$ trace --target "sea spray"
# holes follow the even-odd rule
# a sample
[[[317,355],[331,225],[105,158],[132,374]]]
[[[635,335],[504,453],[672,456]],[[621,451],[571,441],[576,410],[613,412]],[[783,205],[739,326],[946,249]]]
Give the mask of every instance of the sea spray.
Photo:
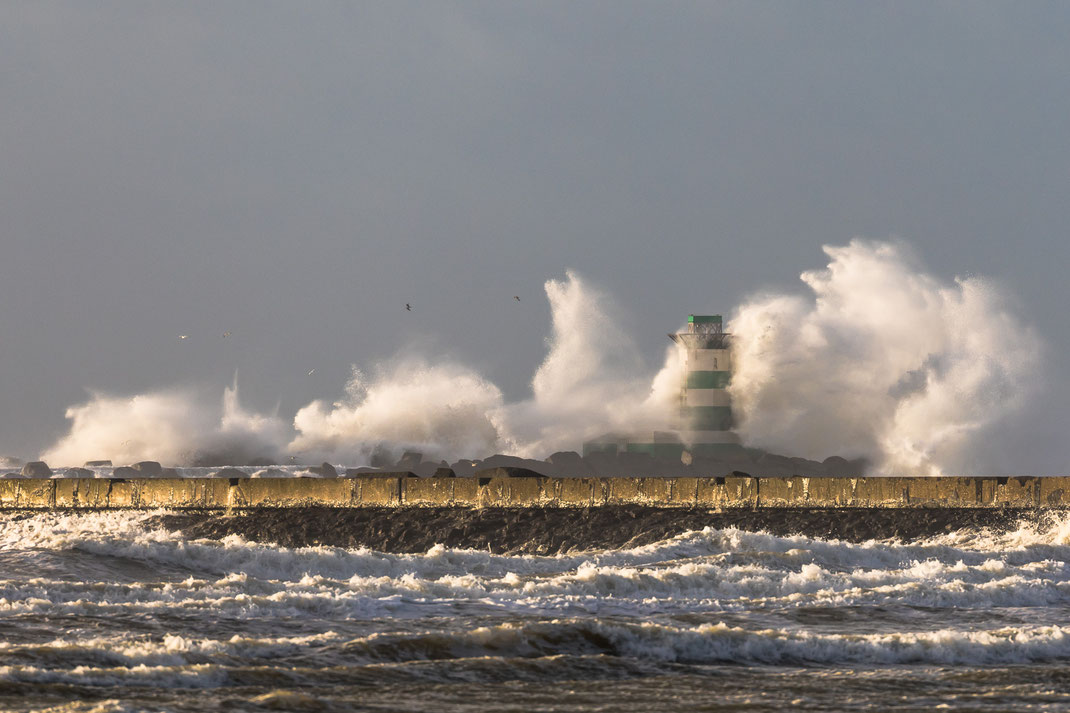
[[[236,384],[225,392],[221,413],[187,390],[163,390],[126,398],[94,392],[89,402],[68,408],[71,430],[41,457],[56,464],[77,464],[92,459],[108,458],[120,464],[153,458],[172,466],[197,463],[234,464],[268,459],[368,463],[376,456],[396,459],[405,449],[417,450],[432,458],[484,457],[500,451],[540,458],[556,450],[577,449],[581,440],[612,430],[664,428],[670,422],[683,363],[675,348],[667,347],[665,367],[656,375],[644,365],[619,319],[615,319],[610,298],[570,270],[564,280],[548,280],[545,285],[553,316],[547,355],[533,378],[531,398],[506,404],[498,387],[470,367],[451,362],[432,362],[416,357],[400,358],[365,371],[355,366],[342,398],[331,404],[317,399],[297,411],[291,433],[276,416],[249,413],[239,405]]]
[[[544,457],[556,450],[575,450],[582,440],[612,431],[627,432],[667,428],[678,405],[679,389],[683,373],[683,362],[676,347],[667,347],[665,365],[656,376],[645,366],[633,341],[615,314],[616,310],[609,296],[590,285],[572,270],[564,281],[548,280],[545,287],[552,314],[552,332],[548,340],[549,352],[532,379],[532,397],[504,407],[495,416],[510,452],[527,457]]]
[[[1008,300],[997,287],[978,276],[945,282],[925,273],[902,244],[856,240],[844,247],[825,246],[830,261],[826,269],[802,273],[801,279],[812,292],[812,297],[776,294],[757,296],[740,307],[730,322],[736,368],[730,390],[739,431],[746,444],[818,459],[833,454],[864,457],[876,464],[875,471],[884,474],[939,474],[951,472],[987,472],[1000,449],[999,428],[1011,423],[1040,383],[1042,345],[1035,333],[1009,310]]]
[[[298,434],[287,447],[287,451],[311,459],[333,458],[345,462],[368,463],[378,454],[397,457],[402,449],[411,448],[432,456],[457,457],[463,454],[486,454],[497,449],[501,438],[492,417],[503,403],[500,390],[477,373],[463,366],[449,363],[433,364],[410,358],[387,367],[377,367],[370,378],[355,368],[344,399],[329,406],[317,400],[299,410],[293,421]]]
[[[221,405],[213,408],[201,394],[189,389],[165,389],[123,398],[93,391],[89,402],[69,407],[66,414],[71,423],[69,432],[41,455],[42,459],[56,464],[75,465],[94,459],[110,459],[117,463],[131,463],[144,460],[155,460],[170,465],[235,465],[262,462],[278,464],[289,429],[277,415],[251,413],[240,405],[236,375],[233,385],[224,390]]]
[[[812,296],[765,294],[749,299],[731,318],[735,371],[730,389],[738,430],[746,445],[820,459],[833,455],[867,458],[879,473],[932,474],[1005,469],[1000,437],[1018,418],[1042,375],[1042,341],[1009,309],[1006,295],[977,276],[948,282],[926,274],[902,244],[856,240],[845,246],[824,248],[831,261],[825,269],[801,274]],[[278,416],[249,413],[238,404],[236,384],[225,392],[221,412],[183,390],[162,390],[127,398],[95,393],[89,402],[69,408],[70,432],[43,455],[55,465],[76,465],[91,459],[109,458],[120,464],[151,458],[173,465],[332,460],[359,465],[380,456],[386,462],[413,448],[430,458],[484,457],[498,451],[532,458],[579,448],[583,440],[609,432],[632,433],[670,428],[678,405],[684,366],[681,350],[668,344],[660,371],[645,367],[609,296],[571,270],[564,279],[545,282],[552,318],[547,355],[532,378],[530,398],[507,403],[495,383],[463,364],[410,357],[354,371],[342,398],[331,404],[316,400],[297,411],[291,430]]]

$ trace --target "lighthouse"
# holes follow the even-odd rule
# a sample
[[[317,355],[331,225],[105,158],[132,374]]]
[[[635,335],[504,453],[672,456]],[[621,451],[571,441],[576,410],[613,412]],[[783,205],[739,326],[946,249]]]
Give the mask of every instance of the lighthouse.
[[[732,368],[730,345],[731,336],[723,331],[722,315],[689,315],[686,331],[670,334],[670,338],[684,349],[686,370],[681,390],[679,419],[676,425],[682,441],[687,445],[690,453],[696,456],[714,456],[728,450],[741,448],[739,438],[734,432],[730,396],[728,390]]]
[[[608,433],[583,443],[583,454],[604,453],[614,454],[631,453],[646,453],[659,459],[682,460],[690,465],[692,457],[715,457],[742,450],[740,440],[734,430],[729,390],[732,367],[730,345],[731,336],[723,331],[723,321],[721,315],[689,315],[686,331],[667,335],[684,351],[686,370],[680,385],[679,407],[671,423],[664,424],[672,430],[637,433]]]

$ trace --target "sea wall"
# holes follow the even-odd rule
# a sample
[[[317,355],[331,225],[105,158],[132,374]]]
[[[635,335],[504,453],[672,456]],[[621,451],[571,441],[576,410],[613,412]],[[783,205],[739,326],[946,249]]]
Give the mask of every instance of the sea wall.
[[[608,505],[648,505],[685,508],[840,507],[901,507],[988,508],[1070,507],[1070,477],[872,477],[868,478],[806,477],[580,478],[520,477],[419,478],[398,474],[379,474],[355,477],[325,478],[251,479],[244,478],[28,479],[0,480],[0,509],[58,509],[167,508],[232,510],[245,508],[322,506],[347,508],[417,506],[581,508]]]

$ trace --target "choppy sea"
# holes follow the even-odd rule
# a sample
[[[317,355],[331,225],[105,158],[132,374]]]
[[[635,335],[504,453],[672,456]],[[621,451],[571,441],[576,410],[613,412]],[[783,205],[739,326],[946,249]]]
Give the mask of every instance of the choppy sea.
[[[145,513],[0,514],[0,709],[16,711],[691,711],[871,710],[878,711],[1063,711],[1070,707],[1070,517],[1043,525],[1024,523],[1014,532],[960,531],[913,543],[882,541],[861,544],[713,529],[691,532],[640,548],[539,556],[511,556],[441,547],[413,555],[318,547],[291,549],[231,537],[221,541],[195,540],[144,525]]]

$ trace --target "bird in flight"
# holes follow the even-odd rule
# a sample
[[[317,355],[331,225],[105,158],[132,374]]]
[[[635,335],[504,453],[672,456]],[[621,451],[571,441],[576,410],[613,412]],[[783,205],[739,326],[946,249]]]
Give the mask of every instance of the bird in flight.
[[[230,331],[225,331],[222,336],[225,338],[230,336],[233,333]]]
[[[188,339],[188,335],[179,335],[179,339],[183,340]]]
[[[408,303],[406,303],[406,309],[407,311],[411,311],[411,305]]]
[[[314,371],[315,373],[315,368],[309,370],[307,374],[309,376],[313,375]]]
[[[516,301],[521,302],[520,297],[515,295],[514,298]]]

